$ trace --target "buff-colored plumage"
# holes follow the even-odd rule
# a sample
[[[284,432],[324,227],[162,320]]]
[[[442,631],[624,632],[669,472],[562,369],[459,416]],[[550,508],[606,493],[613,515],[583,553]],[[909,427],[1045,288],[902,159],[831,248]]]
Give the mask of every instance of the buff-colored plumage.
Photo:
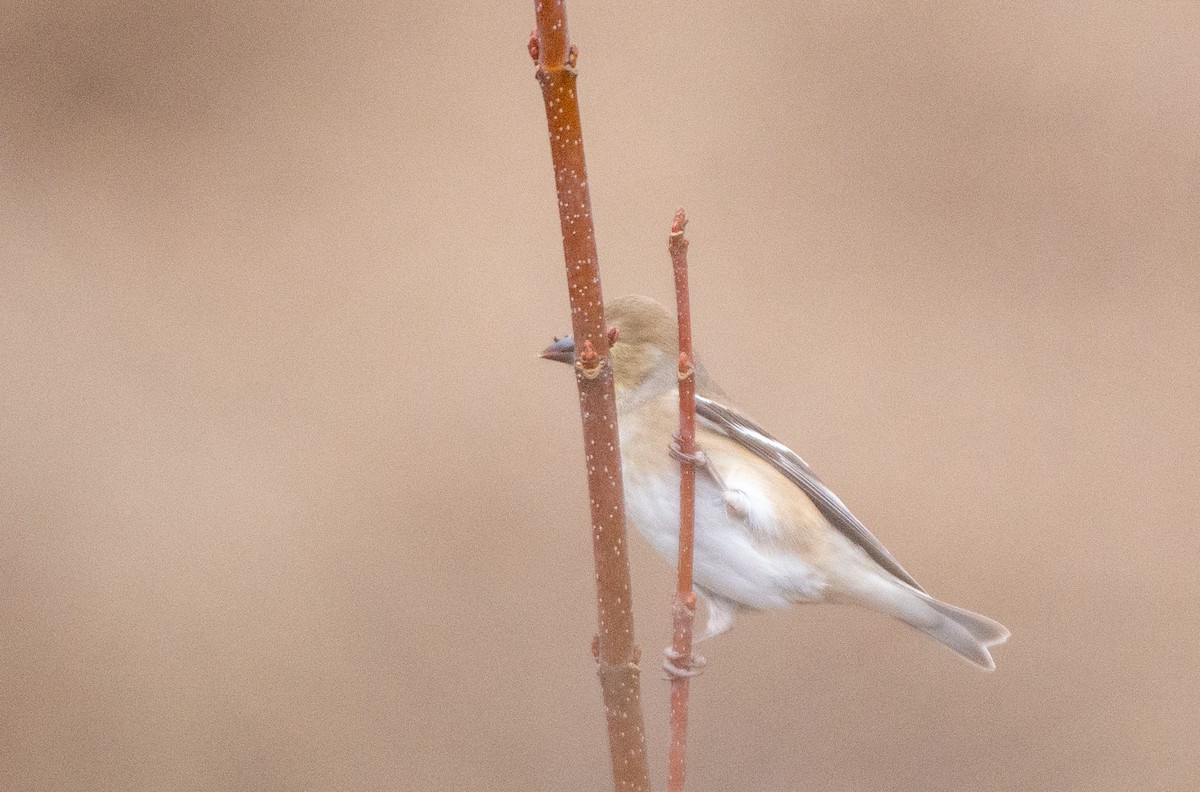
[[[702,640],[729,629],[738,610],[783,608],[795,603],[844,602],[862,605],[899,619],[923,631],[983,669],[995,668],[988,647],[1003,642],[1010,633],[999,623],[931,598],[800,458],[735,409],[699,366],[697,370],[697,443],[710,463],[697,474],[694,579],[697,591],[709,602],[709,619]],[[676,319],[649,297],[629,296],[613,300],[605,309],[606,322],[618,331],[610,352],[616,390],[627,520],[672,564],[677,555],[679,467],[667,450],[678,427]],[[553,359],[568,361],[573,351],[569,336],[542,353]]]

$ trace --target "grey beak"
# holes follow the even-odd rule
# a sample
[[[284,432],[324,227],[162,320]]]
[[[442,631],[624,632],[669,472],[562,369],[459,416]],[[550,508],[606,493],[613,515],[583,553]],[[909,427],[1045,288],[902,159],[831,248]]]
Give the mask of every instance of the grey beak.
[[[575,349],[572,335],[568,335],[560,338],[555,338],[553,343],[541,352],[540,357],[550,360],[571,364],[573,364],[575,359]]]

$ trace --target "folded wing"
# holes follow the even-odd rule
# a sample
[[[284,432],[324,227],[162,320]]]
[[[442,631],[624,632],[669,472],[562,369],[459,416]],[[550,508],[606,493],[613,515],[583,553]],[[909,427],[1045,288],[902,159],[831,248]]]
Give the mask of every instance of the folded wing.
[[[882,567],[897,578],[920,591],[925,591],[896,560],[877,538],[853,515],[845,505],[818,477],[803,459],[769,434],[749,418],[733,409],[704,396],[695,395],[696,415],[706,421],[712,428],[739,443],[757,456],[770,463],[806,493],[829,522],[863,550]]]

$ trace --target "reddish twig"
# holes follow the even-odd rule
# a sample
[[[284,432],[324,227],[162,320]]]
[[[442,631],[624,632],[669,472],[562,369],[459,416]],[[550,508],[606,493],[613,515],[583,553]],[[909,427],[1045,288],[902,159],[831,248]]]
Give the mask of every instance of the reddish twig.
[[[684,782],[689,685],[692,662],[693,628],[696,597],[692,587],[696,449],[695,440],[695,376],[691,337],[687,263],[687,242],[683,232],[688,219],[681,208],[675,215],[669,240],[669,249],[673,265],[678,319],[679,352],[678,373],[679,414],[678,455],[681,469],[680,490],[680,515],[677,581],[673,604],[673,639],[670,660],[682,673],[672,674],[670,701],[670,741],[668,751],[668,792],[683,792]]]
[[[639,655],[634,639],[617,420],[607,334],[605,324],[576,89],[576,48],[568,42],[563,0],[535,0],[537,26],[529,41],[529,50],[537,65],[537,77],[543,92],[556,185],[576,349],[580,351],[576,366],[591,512],[599,631],[594,646],[606,711],[614,784],[620,792],[645,792],[649,786],[638,664]]]

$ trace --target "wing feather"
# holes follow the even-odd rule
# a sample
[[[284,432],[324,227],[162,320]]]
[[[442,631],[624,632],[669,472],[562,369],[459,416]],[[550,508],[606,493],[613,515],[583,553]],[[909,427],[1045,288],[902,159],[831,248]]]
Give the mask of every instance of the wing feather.
[[[883,545],[850,511],[845,505],[817,476],[808,464],[797,454],[777,440],[746,416],[709,398],[696,394],[695,401],[697,415],[712,425],[714,429],[737,442],[759,457],[771,464],[804,491],[830,523],[891,574],[920,591],[925,591]]]

